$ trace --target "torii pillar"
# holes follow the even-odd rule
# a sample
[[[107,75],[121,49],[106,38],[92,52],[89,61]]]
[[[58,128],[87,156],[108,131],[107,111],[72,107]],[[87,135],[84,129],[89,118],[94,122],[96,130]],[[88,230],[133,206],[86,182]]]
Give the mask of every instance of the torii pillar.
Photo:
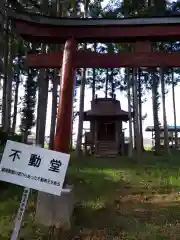
[[[54,146],[54,151],[59,151],[64,153],[68,153],[69,149],[72,119],[72,113],[73,93],[74,85],[75,63],[76,41],[72,38],[67,41],[64,48],[60,86],[60,94],[58,110],[56,130]],[[46,226],[51,227],[55,227],[58,229],[57,232],[61,229],[66,227],[68,230],[70,227],[70,219],[72,212],[66,209],[73,209],[73,204],[71,204],[73,197],[73,192],[71,191],[67,194],[61,196],[63,197],[55,196],[43,192],[39,192],[37,202],[36,213],[36,217],[37,221]]]
[[[65,44],[63,56],[61,78],[60,85],[59,102],[57,119],[56,130],[54,144],[54,150],[59,152],[68,153],[69,149],[71,131],[72,119],[72,113],[73,95],[74,83],[75,67],[76,69],[75,63],[76,43],[75,39],[71,38]]]

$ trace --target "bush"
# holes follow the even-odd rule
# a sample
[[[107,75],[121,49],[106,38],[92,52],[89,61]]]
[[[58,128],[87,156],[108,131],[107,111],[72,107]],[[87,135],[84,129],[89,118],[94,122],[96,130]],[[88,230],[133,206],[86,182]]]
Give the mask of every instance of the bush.
[[[6,132],[2,132],[4,131],[0,130],[0,144],[3,148],[4,147],[8,139],[9,140],[15,141],[17,142],[21,142],[22,140],[22,135],[15,134],[13,133],[9,133],[9,134]]]

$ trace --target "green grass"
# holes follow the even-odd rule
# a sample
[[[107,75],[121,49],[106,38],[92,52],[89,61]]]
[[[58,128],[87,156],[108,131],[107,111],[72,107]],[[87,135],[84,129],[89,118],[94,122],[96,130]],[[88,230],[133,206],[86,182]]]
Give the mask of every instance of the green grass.
[[[155,157],[149,153],[144,156],[140,164],[136,164],[126,158],[112,159],[96,159],[92,158],[80,159],[72,159],[68,171],[68,181],[74,184],[77,203],[72,221],[72,229],[64,239],[99,239],[118,240],[123,239],[127,240],[140,239],[164,240],[169,239],[180,239],[180,155],[169,158],[167,156]],[[13,186],[9,184],[2,184],[0,202],[0,212],[1,216],[0,223],[0,240],[8,239],[12,230],[14,218],[18,209],[22,192],[22,188]],[[36,198],[35,192],[33,192],[30,198],[21,233],[20,239],[48,239],[47,236],[48,229],[36,225],[34,221]]]

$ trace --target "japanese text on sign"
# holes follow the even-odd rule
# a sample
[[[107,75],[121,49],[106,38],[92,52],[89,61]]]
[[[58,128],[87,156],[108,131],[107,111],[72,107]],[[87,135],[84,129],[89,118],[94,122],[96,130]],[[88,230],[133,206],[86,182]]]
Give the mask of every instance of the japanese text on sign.
[[[31,154],[30,157],[28,165],[31,166],[35,167],[39,167],[41,163],[41,159],[40,155],[35,154]],[[59,172],[60,170],[61,165],[62,165],[60,160],[58,160],[52,159],[50,162],[50,166],[48,170],[56,172]],[[13,149],[11,149],[11,152],[14,152],[10,154],[9,157],[12,157],[12,160],[13,162],[17,159],[15,158],[20,159],[20,155],[18,154],[22,153],[21,151]]]

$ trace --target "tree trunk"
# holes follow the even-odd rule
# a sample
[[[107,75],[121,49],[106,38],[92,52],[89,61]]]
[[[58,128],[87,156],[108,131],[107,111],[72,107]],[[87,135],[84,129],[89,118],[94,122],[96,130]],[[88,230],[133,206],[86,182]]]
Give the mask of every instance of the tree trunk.
[[[82,138],[83,130],[83,120],[84,104],[85,89],[86,81],[86,69],[83,69],[82,74],[81,84],[80,89],[80,100],[79,115],[79,119],[78,130],[76,146],[76,154],[78,157],[81,153]],[[89,1],[87,0],[85,0],[84,5],[84,18],[88,17],[87,16],[89,4]],[[84,45],[84,50],[88,49],[87,48],[87,44]]]
[[[5,80],[7,84],[6,87],[6,109],[5,114],[4,131],[6,132],[10,132],[11,130],[11,115],[12,91],[12,75],[13,71],[12,66],[13,62],[12,57],[12,37],[8,37],[7,35],[7,49],[6,64],[5,72],[6,72],[5,76],[6,80]]]
[[[83,124],[83,119],[84,103],[85,90],[86,78],[86,69],[83,69],[82,72],[81,84],[80,89],[80,100],[79,115],[79,119],[78,132],[76,146],[76,154],[78,157],[81,153],[82,138]]]
[[[55,70],[54,75],[53,83],[52,94],[52,106],[51,117],[50,134],[49,149],[52,149],[53,151],[54,146],[55,130],[56,123],[57,111],[57,94],[58,96],[57,92],[59,77],[57,75],[57,70]]]
[[[155,74],[155,70],[153,68],[152,73],[152,97],[153,113],[154,124],[155,140],[155,153],[156,155],[160,155],[160,130],[159,126],[158,109],[158,98],[159,100],[158,93],[158,84],[159,86],[158,80]]]
[[[138,72],[138,80],[139,78],[138,87],[138,91],[139,95],[138,97],[139,113],[139,122],[140,138],[140,142],[142,150],[144,150],[143,139],[143,135],[142,120],[142,93],[141,80],[141,76],[139,70]]]
[[[134,116],[132,121],[133,125],[133,135],[134,149],[136,149],[136,141],[135,136],[136,132],[135,123],[135,112],[134,97],[134,71],[132,68],[132,79],[131,80],[132,84],[131,82],[132,88],[132,103]]]
[[[3,93],[2,110],[2,125],[3,131],[7,131],[7,125],[8,121],[6,121],[7,119],[7,94],[8,78],[8,64],[9,48],[9,22],[6,18],[5,28],[6,28],[5,38],[4,53],[4,71],[3,88]]]
[[[18,93],[19,93],[20,77],[20,73],[18,68],[18,74],[16,82],[15,90],[14,103],[13,117],[12,126],[12,131],[14,134],[16,129],[17,115],[18,99],[19,95]]]
[[[1,0],[0,3],[0,8],[2,13],[0,17],[0,71],[3,76],[4,71],[3,73],[4,66],[3,66],[4,64],[3,59],[5,54],[4,50],[5,40],[4,42],[5,38],[4,40],[5,34],[8,33],[4,31],[4,26],[6,25],[8,26],[7,22],[8,24],[7,11],[5,5],[7,4],[6,0]],[[7,28],[6,26],[5,28]]]
[[[178,143],[178,134],[177,129],[176,114],[176,109],[175,94],[175,85],[174,76],[173,67],[172,70],[172,91],[173,105],[173,109],[174,121],[175,135],[175,148],[177,151]]]
[[[133,109],[135,114],[134,115],[134,127],[135,133],[134,131],[135,138],[136,154],[137,163],[138,162],[142,161],[141,160],[141,150],[140,139],[139,124],[138,119],[139,115],[138,110],[138,105],[137,88],[137,69],[133,69],[133,90],[134,94],[132,95],[134,95],[133,102]]]
[[[97,69],[93,68],[93,77],[92,90],[92,100],[96,99],[95,98],[95,91],[96,77],[96,70]],[[97,45],[95,42],[94,44],[94,50],[96,53],[97,48],[96,50],[97,47]]]
[[[128,91],[128,107],[129,123],[129,141],[128,156],[131,157],[132,157],[133,149],[133,143],[132,139],[133,141],[132,132],[132,123],[131,108],[131,91],[130,76],[129,69],[127,69],[127,73],[126,78],[127,76],[127,80],[126,83],[127,81]]]
[[[6,120],[7,110],[6,105],[7,107],[6,100],[7,91],[8,77],[8,73],[7,75],[8,71],[7,69],[8,67],[8,51],[9,53],[8,47],[9,49],[8,45],[7,38],[6,36],[5,48],[5,52],[4,57],[5,58],[4,63],[4,71],[3,86],[3,90],[2,107],[2,125],[3,131],[6,131]]]
[[[106,77],[105,90],[105,98],[109,97],[108,96],[108,87],[109,77],[108,68],[106,71]]]
[[[55,130],[56,126],[56,122],[58,107],[58,92],[57,94],[59,80],[59,76],[58,75],[59,71],[60,70],[56,69],[54,71],[53,81],[52,96],[52,104],[51,117],[50,134],[49,145],[49,149],[53,150],[54,148]],[[54,16],[58,17],[62,16],[63,10],[62,11],[62,6],[58,0],[57,0],[52,4],[53,14]],[[59,45],[55,45],[54,49],[55,51],[59,51],[61,50],[61,46]]]
[[[49,9],[48,4],[49,6],[49,0],[41,0],[40,8],[41,12],[45,15],[48,15],[49,13]]]
[[[36,136],[38,140],[38,144],[44,146],[45,136],[46,117],[47,110],[48,92],[49,80],[46,74],[45,69],[41,69],[40,71],[39,86],[38,106],[37,121],[37,129]]]
[[[164,71],[161,67],[160,71],[161,87],[162,100],[163,112],[163,116],[164,132],[164,140],[165,150],[167,151],[168,155],[170,155],[169,142],[168,131],[167,124],[166,111],[165,96],[165,82],[164,75]]]
[[[111,68],[111,78],[110,76],[111,81],[111,85],[112,97],[114,96],[115,92],[114,78],[114,69]]]

